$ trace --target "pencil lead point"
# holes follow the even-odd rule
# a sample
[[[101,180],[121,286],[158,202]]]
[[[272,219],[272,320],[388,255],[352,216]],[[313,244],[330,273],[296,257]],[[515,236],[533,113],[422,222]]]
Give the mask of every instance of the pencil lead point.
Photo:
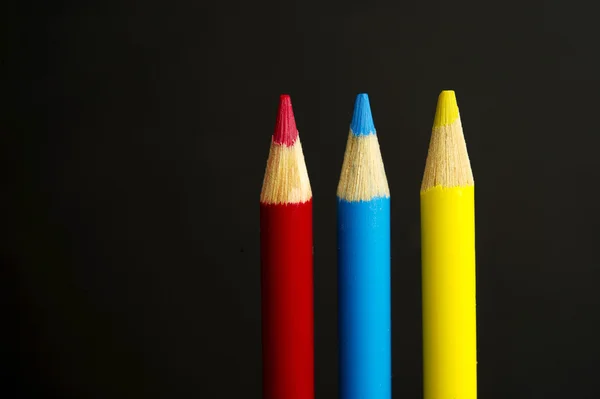
[[[433,125],[434,128],[439,127],[446,126],[452,124],[459,116],[459,112],[456,99],[455,92],[452,90],[445,90],[440,93],[438,100],[436,112]]]
[[[362,93],[357,95],[355,102],[354,111],[350,128],[354,135],[358,136],[374,134],[376,133],[372,116],[368,94]]]
[[[292,146],[298,138],[298,133],[296,125],[291,101],[290,96],[286,94],[282,94],[280,97],[279,106],[275,129],[273,137],[273,142],[285,146]]]

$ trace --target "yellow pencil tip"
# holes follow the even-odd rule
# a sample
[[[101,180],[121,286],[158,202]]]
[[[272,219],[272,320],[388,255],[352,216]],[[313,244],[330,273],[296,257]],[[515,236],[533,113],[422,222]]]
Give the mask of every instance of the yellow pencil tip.
[[[453,90],[445,90],[440,93],[438,100],[436,112],[433,126],[434,128],[444,126],[450,125],[459,117],[459,113],[455,93]]]

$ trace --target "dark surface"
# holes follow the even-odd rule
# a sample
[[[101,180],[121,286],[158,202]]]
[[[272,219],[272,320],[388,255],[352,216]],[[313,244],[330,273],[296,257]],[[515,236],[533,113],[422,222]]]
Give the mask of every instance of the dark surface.
[[[395,398],[421,398],[419,189],[437,96],[441,89],[456,89],[477,186],[479,393],[485,399],[599,398],[600,269],[596,249],[600,224],[596,191],[600,165],[598,154],[599,31],[595,9],[565,2],[348,2],[326,5],[308,0],[267,5],[245,2],[203,6],[201,1],[68,1],[2,6],[2,145],[7,175],[3,206],[2,327],[2,382],[6,398],[261,398],[258,199],[280,92],[291,93],[314,194],[315,252],[316,392],[319,398],[337,397],[335,193],[355,94],[369,92],[392,194],[393,389]]]

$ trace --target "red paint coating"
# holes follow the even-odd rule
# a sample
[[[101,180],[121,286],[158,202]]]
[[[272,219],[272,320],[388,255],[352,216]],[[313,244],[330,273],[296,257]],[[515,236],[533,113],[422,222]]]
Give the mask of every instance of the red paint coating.
[[[292,146],[298,137],[298,133],[296,125],[292,106],[290,96],[285,94],[280,96],[279,108],[276,123],[275,130],[273,136],[273,142],[281,145]]]
[[[262,337],[263,369],[263,399],[314,399],[314,391],[313,268],[312,207],[312,199],[302,204],[275,205],[260,203],[261,243]]]

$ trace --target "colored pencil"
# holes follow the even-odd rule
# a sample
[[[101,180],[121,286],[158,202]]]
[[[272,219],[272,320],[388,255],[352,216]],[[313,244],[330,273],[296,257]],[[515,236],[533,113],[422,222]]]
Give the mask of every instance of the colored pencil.
[[[422,252],[422,292],[424,371],[424,399],[475,399],[477,395],[475,237],[474,196],[474,181],[454,91],[443,91],[439,96],[420,195],[421,205]]]
[[[275,130],[272,141],[260,198],[261,277],[262,311],[263,399],[314,399],[313,277],[312,193],[289,95],[281,95]]]
[[[391,345],[390,298],[390,194],[367,94],[359,94],[356,99],[337,193],[338,201],[338,266],[339,346],[340,398],[345,399],[387,399],[391,398]]]

